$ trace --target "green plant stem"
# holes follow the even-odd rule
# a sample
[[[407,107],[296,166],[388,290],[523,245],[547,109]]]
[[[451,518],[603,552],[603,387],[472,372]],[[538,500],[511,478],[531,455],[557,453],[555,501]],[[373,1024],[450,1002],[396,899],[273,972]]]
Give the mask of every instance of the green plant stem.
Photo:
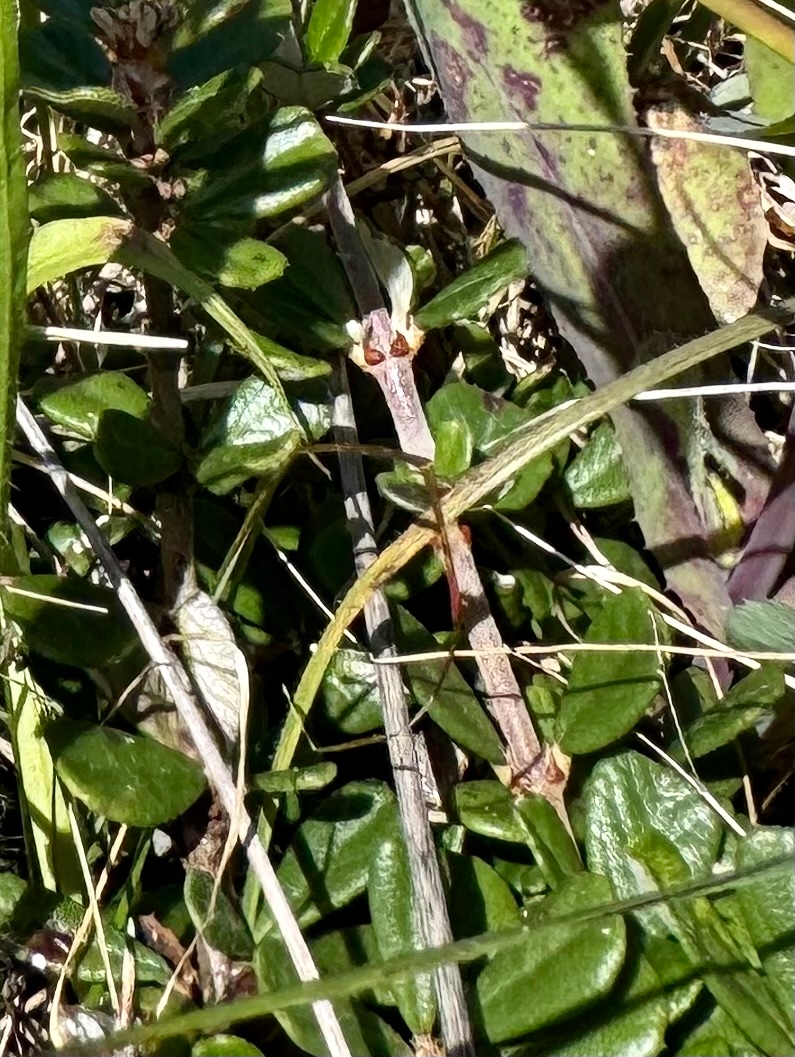
[[[667,891],[657,891],[623,900],[586,908],[567,915],[535,922],[531,930],[526,927],[484,934],[455,942],[444,947],[419,951],[375,965],[369,965],[307,984],[299,984],[280,990],[188,1013],[124,1032],[93,1042],[81,1042],[79,1050],[71,1047],[60,1050],[62,1054],[90,1054],[177,1037],[222,1031],[231,1025],[323,999],[334,1000],[357,994],[369,989],[389,986],[391,982],[450,963],[465,964],[526,943],[542,932],[622,914],[671,901],[685,900],[734,890],[780,874],[792,872],[791,857],[785,856],[756,867],[720,877],[713,877]]]
[[[0,130],[0,274],[0,391],[3,401],[2,420],[0,424],[0,539],[2,543],[0,570],[4,573],[15,571],[10,545],[7,517],[10,486],[11,449],[15,426],[17,374],[24,331],[29,223],[27,209],[24,165],[19,124],[19,65],[17,45],[17,7],[11,0],[0,0],[0,73],[2,77],[3,109]]]

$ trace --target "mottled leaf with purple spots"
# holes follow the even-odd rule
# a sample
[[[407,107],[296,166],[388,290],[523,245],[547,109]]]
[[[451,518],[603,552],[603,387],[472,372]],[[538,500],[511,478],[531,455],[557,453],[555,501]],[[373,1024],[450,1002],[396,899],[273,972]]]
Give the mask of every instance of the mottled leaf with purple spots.
[[[468,156],[508,235],[524,242],[534,277],[546,292],[561,333],[571,342],[593,382],[599,387],[674,344],[715,326],[707,304],[667,215],[642,140],[629,134],[530,130],[471,134],[463,138]],[[565,5],[555,0],[413,0],[412,11],[440,83],[449,117],[455,121],[506,121],[634,127],[636,122],[617,1],[571,0]],[[746,517],[757,514],[766,492],[764,476],[742,452],[750,444],[765,463],[761,438],[745,406],[722,403],[718,434],[730,438],[731,456],[713,434],[699,406],[668,400],[664,405],[620,410],[613,417],[630,479],[637,518],[671,585],[701,622],[718,630],[729,605],[724,580],[709,547],[717,531],[719,508],[705,463],[707,452],[740,482]]]

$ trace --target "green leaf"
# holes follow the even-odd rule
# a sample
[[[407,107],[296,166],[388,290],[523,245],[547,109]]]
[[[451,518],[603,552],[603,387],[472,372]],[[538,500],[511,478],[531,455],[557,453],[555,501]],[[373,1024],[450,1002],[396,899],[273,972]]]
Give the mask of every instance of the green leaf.
[[[15,909],[22,899],[28,888],[28,882],[8,871],[3,871],[0,875],[0,925],[7,929],[9,921],[14,917]]]
[[[321,976],[329,975],[378,962],[380,957],[375,932],[371,924],[334,929],[310,941],[311,951]],[[359,991],[359,998],[368,1005],[396,1006],[395,999],[389,988],[377,987],[372,990]]]
[[[503,764],[505,758],[501,740],[482,706],[455,664],[449,663],[447,657],[405,665],[405,680],[414,703],[427,710],[432,720],[463,748],[492,763]],[[412,653],[438,650],[438,642],[403,606],[393,606],[393,614],[398,644],[401,652]]]
[[[369,908],[380,956],[384,960],[413,951],[422,945],[414,908],[414,897],[405,842],[396,805],[386,809],[383,813],[387,829],[373,848],[369,866],[367,887]],[[394,982],[392,989],[402,1016],[414,1036],[431,1034],[436,1017],[437,1008],[431,976],[427,974],[418,975]]]
[[[41,225],[56,220],[80,218],[102,215],[110,216],[121,212],[120,208],[110,195],[94,183],[71,172],[61,172],[48,175],[28,188],[28,207],[31,218]]]
[[[60,279],[73,271],[106,264],[113,256],[130,233],[132,228],[131,222],[118,217],[107,216],[54,220],[36,229],[31,237],[27,275],[27,292],[31,293],[40,286]]]
[[[247,1040],[234,1035],[220,1034],[208,1038],[200,1039],[193,1043],[191,1050],[191,1057],[263,1057],[263,1051]]]
[[[753,968],[739,969],[751,954],[756,965],[759,961],[753,948],[746,950],[747,932],[743,937],[744,943],[737,943],[738,928],[727,926],[731,904],[719,916],[715,906],[703,897],[674,902],[670,908],[673,921],[672,931],[692,963],[702,969],[704,981],[715,998],[753,1043],[764,1053],[790,1052],[795,1044],[790,1000],[785,1013],[779,1008],[776,993],[765,978]],[[636,843],[638,864],[662,886],[685,883],[691,877],[688,867],[674,844],[658,832],[650,842],[648,833]],[[742,928],[741,922],[734,919],[733,924]]]
[[[381,705],[376,683],[375,665],[365,651],[344,648],[336,651],[324,675],[321,690],[321,712],[340,732],[349,735],[362,735],[377,729],[382,725]]]
[[[133,939],[132,945],[137,983],[151,983],[165,985],[171,976],[171,970],[164,958],[138,941]],[[75,975],[80,982],[88,984],[104,984],[106,980],[106,968],[99,940],[95,937],[80,958]],[[115,980],[121,977],[125,951],[130,944],[125,932],[113,927],[107,919],[104,926],[105,935],[104,941]],[[53,926],[64,925],[77,915],[77,924],[82,920],[82,906],[70,900],[62,900],[55,908],[51,916]],[[71,933],[77,925],[63,931]]]
[[[767,980],[777,995],[781,1011],[791,1020],[793,1013],[791,998],[795,985],[795,969],[791,955],[794,929],[792,909],[795,898],[792,874],[760,879],[758,883],[736,892],[730,899],[739,906],[740,912],[749,934],[759,953]],[[737,868],[746,868],[758,865],[784,855],[792,855],[795,850],[795,836],[791,829],[763,827],[754,830],[738,844],[736,859]]]
[[[351,345],[345,327],[347,322],[357,317],[357,311],[338,257],[330,245],[325,230],[307,229],[292,225],[279,237],[278,246],[290,262],[284,275],[247,298],[248,303],[264,320],[272,337],[315,352],[333,351]]]
[[[201,438],[195,472],[198,481],[217,493],[226,493],[253,475],[270,476],[277,480],[285,470],[303,437],[298,429],[296,419],[281,392],[264,380],[251,376],[244,379],[212,419]],[[323,431],[328,421],[328,408],[316,406],[309,411],[315,415],[314,428]]]
[[[450,476],[454,470],[460,472],[462,451],[468,450],[480,458],[487,455],[505,438],[528,423],[528,412],[513,404],[463,382],[455,382],[444,386],[436,392],[426,406],[429,427],[435,438],[439,437],[442,447],[442,457],[452,456],[451,465],[435,465],[439,476]],[[527,506],[543,487],[553,470],[552,457],[548,452],[526,465],[507,488],[503,489],[494,504],[498,509],[511,510],[522,509]],[[450,423],[456,423],[461,436],[452,450],[445,438],[451,428]]]
[[[509,886],[497,872],[483,860],[476,856],[464,855],[448,852],[444,860],[449,878],[449,908],[452,931],[455,938],[460,939],[487,932],[492,932],[515,927],[521,923],[520,911]]]
[[[26,320],[26,295],[25,280],[28,257],[29,222],[26,204],[25,161],[21,147],[19,96],[19,60],[17,46],[18,6],[10,0],[0,0],[0,83],[4,99],[0,135],[0,271],[3,277],[0,285],[0,391],[3,395],[3,408],[0,420],[0,539],[3,543],[0,553],[0,572],[7,573],[17,569],[6,541],[9,534],[7,516],[12,443],[15,433],[17,378]]]
[[[654,611],[645,593],[635,589],[624,589],[621,594],[608,596],[591,625],[585,639],[587,643],[628,643],[627,651],[603,652],[582,652],[576,653],[559,713],[560,745],[565,754],[579,754],[592,752],[617,740],[630,730],[645,713],[659,691],[659,659],[653,651],[632,652],[631,643],[652,643]]]
[[[73,578],[64,578],[49,574],[35,574],[6,579],[2,593],[4,614],[20,626],[27,648],[57,663],[89,668],[100,668],[118,661],[139,641],[113,590]]]
[[[598,509],[631,500],[630,483],[613,427],[608,423],[601,423],[596,428],[583,449],[576,456],[566,470],[564,477],[573,505],[579,509]]]
[[[258,368],[275,389],[281,394],[282,387],[280,379],[298,382],[328,376],[330,367],[322,361],[301,356],[250,330],[211,286],[184,266],[164,243],[148,233],[136,230],[135,237],[124,244],[118,255],[121,263],[155,276],[183,291],[198,302],[204,312],[224,330],[237,350]],[[287,397],[282,394],[283,404],[287,406]]]
[[[151,179],[145,170],[135,165],[117,149],[100,146],[91,142],[79,134],[62,132],[58,138],[58,146],[79,169],[87,170],[93,175],[119,184],[123,191],[134,196],[147,194],[151,187]]]
[[[149,413],[150,401],[146,393],[127,375],[121,372],[103,371],[52,384],[45,379],[34,390],[33,395],[40,409],[56,425],[90,441],[96,438],[100,420],[104,412],[113,409],[142,420]]]
[[[188,869],[185,876],[184,889],[185,903],[194,926],[210,947],[235,960],[251,960],[254,948],[252,937],[242,918],[233,905],[222,886],[214,893],[217,878],[209,873],[199,869]]]
[[[187,87],[205,82],[217,74],[239,65],[249,69],[280,47],[295,45],[292,23],[293,10],[289,0],[252,0],[242,3],[237,0],[197,0],[187,8],[186,14],[175,34],[174,49],[169,58],[169,70],[179,86]]]
[[[111,408],[101,414],[94,444],[94,453],[98,463],[110,477],[131,485],[152,485],[165,480],[177,472],[183,461],[182,453],[152,424],[125,411]]]
[[[257,789],[272,794],[278,794],[310,791],[314,792],[324,788],[336,779],[337,773],[337,765],[331,762],[324,762],[304,767],[297,767],[284,771],[273,771],[252,775],[248,781],[252,789]]]
[[[636,753],[628,752],[598,761],[585,787],[586,821],[585,839],[588,868],[609,878],[617,899],[657,890],[657,882],[638,863],[636,848],[648,837],[659,836],[677,848],[694,878],[707,876],[712,869],[721,842],[722,828],[719,819],[696,791],[669,768],[658,765]],[[669,935],[672,921],[664,907],[643,911],[638,915],[650,935]]]
[[[742,650],[781,652],[790,653],[795,652],[795,610],[791,605],[771,600],[766,601],[746,601],[734,609],[728,618],[727,633],[729,643],[736,648]]]
[[[520,242],[512,240],[502,244],[470,269],[454,280],[416,313],[415,322],[423,331],[440,328],[455,322],[477,319],[480,313],[493,297],[503,291],[514,281],[525,277],[529,270],[527,255]]]
[[[584,1012],[542,1036],[545,1057],[616,1057],[654,1057],[662,1051],[668,1019],[666,1002],[660,979],[646,959],[635,955],[625,965],[616,984],[598,1008]],[[503,1057],[525,1057],[526,1052],[517,1047],[510,1047]]]
[[[197,273],[225,287],[253,290],[279,277],[287,267],[287,260],[281,252],[261,240],[247,237],[235,238],[213,226],[196,224],[177,228],[170,240],[171,248],[184,264]]]
[[[467,829],[486,837],[516,843],[525,843],[526,831],[514,810],[513,798],[507,789],[497,781],[480,780],[463,783],[456,786],[454,794],[455,805],[459,820]]]
[[[682,0],[651,0],[640,13],[635,23],[628,48],[627,67],[630,80],[635,86],[640,82],[647,70],[658,61],[663,41],[682,5]]]
[[[748,35],[745,42],[744,57],[756,114],[772,123],[791,117],[793,111],[793,101],[792,84],[795,72],[792,62],[786,60],[753,36]],[[791,3],[786,5],[792,10]]]
[[[58,111],[74,121],[116,136],[127,136],[136,125],[138,120],[138,110],[123,95],[109,87],[84,86],[59,91],[39,86],[30,86],[25,89],[27,96]],[[140,172],[138,183],[144,182],[146,176]],[[128,170],[131,174],[136,171],[129,165]]]
[[[20,809],[29,822],[26,843],[29,858],[44,888],[77,897],[84,894],[85,886],[80,863],[75,847],[62,786],[57,780],[50,751],[41,734],[41,721],[51,713],[53,705],[34,679],[29,668],[20,668],[12,659],[8,665],[7,703],[9,718],[8,722],[16,763]],[[32,925],[38,927],[38,919]]]
[[[583,873],[570,879],[558,892],[544,898],[531,916],[527,943],[509,952],[498,952],[480,974],[476,986],[480,1017],[488,1039],[493,1043],[520,1036],[555,1022],[606,995],[619,975],[626,953],[625,924],[619,916],[575,927],[563,925],[559,930],[532,935],[532,921],[553,918],[609,900],[611,895],[609,882],[604,877]]]
[[[186,144],[188,157],[214,149],[219,139],[239,131],[241,126],[249,122],[252,93],[261,79],[261,74],[255,70],[227,69],[202,84],[191,87],[176,100],[158,124],[157,143],[172,156],[184,157],[181,147]]]
[[[19,39],[20,61],[25,88],[38,87],[60,91],[66,91],[86,86],[110,85],[111,69],[108,60],[96,40],[76,23],[55,17],[39,24],[34,28],[21,30]]]
[[[196,178],[188,181],[188,193],[182,201],[183,215],[213,224],[236,222],[252,224],[258,220],[273,219],[302,207],[325,191],[336,170],[337,155],[335,150],[310,112],[300,107],[285,107],[270,115],[258,126],[247,130],[225,144],[218,154],[202,160],[204,167]]]
[[[388,826],[388,818],[380,815],[385,805],[393,802],[393,794],[383,782],[374,781],[352,782],[328,796],[314,813],[300,825],[277,870],[278,877],[301,925],[306,926],[348,903],[365,890],[372,848]],[[258,923],[257,931],[260,937],[274,925],[266,907]]]
[[[334,1009],[351,1052],[374,1057],[411,1057],[413,1051],[387,1023],[355,999],[342,999],[334,1001]],[[297,983],[297,976],[282,942],[277,936],[267,936],[259,943],[255,954],[254,965],[262,991],[277,991],[287,986]],[[328,1048],[319,1030],[314,1012],[309,1005],[275,1012],[275,1016],[286,1033],[301,1050],[318,1057],[327,1057]]]
[[[337,61],[345,48],[351,31],[357,0],[314,0],[310,17],[304,40],[310,59],[320,63]]]
[[[526,830],[525,838],[550,887],[557,888],[570,876],[583,870],[576,846],[557,813],[550,803],[540,795],[532,794],[515,800],[514,808]]]
[[[699,717],[686,731],[686,743],[691,755],[698,758],[728,743],[745,730],[750,729],[771,713],[772,708],[782,700],[786,691],[783,673],[771,665],[764,665],[744,678],[729,690],[706,715]],[[681,759],[684,751],[677,744],[675,755]]]
[[[97,815],[132,826],[149,827],[160,825],[178,816],[190,806],[204,790],[206,785],[203,773],[195,761],[149,738],[83,722],[60,718],[48,724],[42,732],[52,753],[57,773],[71,793]]]

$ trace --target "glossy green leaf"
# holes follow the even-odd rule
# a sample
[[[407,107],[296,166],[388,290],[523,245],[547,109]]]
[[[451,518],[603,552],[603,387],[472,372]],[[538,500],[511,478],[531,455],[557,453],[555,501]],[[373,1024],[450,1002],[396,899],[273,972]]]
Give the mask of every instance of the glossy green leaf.
[[[573,505],[580,509],[598,509],[631,500],[630,483],[613,427],[607,423],[601,423],[596,428],[583,449],[576,456],[566,470],[564,477]]]
[[[302,207],[325,190],[336,170],[336,152],[311,113],[299,107],[285,107],[271,115],[258,126],[227,142],[219,153],[204,160],[202,173],[188,182],[188,193],[181,204],[185,215],[213,225],[236,221],[252,224],[258,220],[271,219]]]
[[[40,409],[56,425],[87,440],[95,439],[102,414],[106,411],[113,409],[142,420],[149,413],[150,401],[145,391],[126,374],[114,371],[104,371],[98,373],[80,376],[55,385],[42,384],[34,390],[34,397]]]
[[[110,477],[131,485],[152,485],[165,480],[177,472],[183,461],[182,453],[154,426],[147,419],[138,418],[125,411],[111,408],[101,413],[94,443],[94,453],[98,463]]]
[[[305,45],[312,60],[321,63],[327,62],[334,63],[339,59],[348,41],[356,8],[356,0],[314,0],[305,36]]]
[[[631,1054],[635,1057],[653,1057],[662,1051],[668,1019],[665,996],[658,976],[645,958],[636,956],[629,958],[615,985],[603,1002],[542,1035],[543,1057],[620,1057]],[[526,1057],[527,1052],[540,1053],[534,1040],[528,1040],[532,1050],[528,1046],[528,1042],[510,1047],[503,1051],[504,1057]]]
[[[790,605],[772,600],[765,601],[746,601],[734,609],[728,618],[727,633],[729,643],[740,650],[769,651],[790,653],[795,652],[795,609]]]
[[[41,225],[56,220],[87,217],[101,215],[110,216],[121,212],[120,208],[107,192],[95,184],[70,172],[62,172],[55,174],[50,174],[28,188],[28,207],[31,218]]]
[[[716,1007],[707,1018],[686,1035],[676,1053],[676,1057],[758,1057],[758,1051],[723,1009]]]
[[[551,888],[557,888],[570,876],[583,870],[576,846],[556,811],[548,801],[539,795],[533,794],[515,800],[514,808],[526,830],[525,839]]]
[[[509,952],[498,952],[479,975],[476,986],[479,1013],[486,1035],[491,1042],[499,1042],[530,1032],[557,1021],[606,995],[616,981],[624,962],[626,951],[625,924],[619,916],[574,927],[564,926],[557,930],[532,936],[532,919],[541,920],[562,916],[574,910],[608,901],[611,897],[610,883],[604,878],[586,872],[572,878],[556,893],[547,897],[535,908],[530,920],[527,943]]]
[[[425,331],[446,326],[454,322],[477,319],[480,312],[494,296],[505,290],[514,281],[525,277],[529,270],[526,252],[518,241],[513,240],[504,243],[452,282],[416,313],[415,324]]]
[[[447,852],[444,861],[449,880],[449,894],[448,898],[451,926],[455,939],[461,939],[478,934],[516,927],[521,923],[520,911],[508,883],[480,857]]]
[[[766,717],[771,715],[772,708],[784,698],[785,686],[783,673],[771,665],[765,665],[751,673],[730,689],[711,711],[697,719],[686,731],[685,741],[692,757],[700,757],[730,742],[741,733],[752,728]],[[682,752],[681,747],[677,746],[677,756],[681,759]]]
[[[284,771],[273,771],[252,775],[249,780],[250,787],[272,794],[319,791],[335,780],[337,773],[337,765],[330,761],[304,767],[297,767]]]
[[[253,475],[278,477],[283,473],[298,445],[303,439],[292,411],[280,392],[267,382],[254,376],[244,379],[212,419],[201,438],[195,474],[199,482],[217,493],[227,492]],[[328,408],[322,405],[302,405],[312,417],[309,422],[314,429],[322,433],[328,421]]]
[[[427,710],[433,721],[464,749],[497,764],[504,763],[504,754],[500,738],[483,708],[456,666],[442,658],[408,664],[405,669],[405,680],[414,703]],[[404,607],[394,606],[393,612],[397,641],[402,653],[419,653],[438,650],[438,642]]]
[[[171,968],[163,957],[135,939],[131,942],[123,930],[114,927],[106,920],[104,926],[104,943],[115,979],[120,979],[125,952],[131,946],[134,959],[136,979],[140,984],[151,983],[165,986],[171,975]],[[87,984],[106,984],[106,969],[100,942],[95,936],[80,958],[75,973],[78,980]],[[83,910],[79,903],[63,899],[54,909],[50,918],[52,925],[70,933],[74,931],[82,919]],[[77,915],[77,923],[66,929],[65,924]]]
[[[334,910],[345,905],[365,890],[372,848],[388,827],[388,818],[380,814],[385,805],[393,802],[393,794],[383,782],[374,781],[352,782],[331,794],[309,818],[299,826],[277,870],[279,879],[301,925],[307,926]],[[256,931],[261,936],[273,926],[269,911],[264,909]]]
[[[58,663],[90,668],[104,667],[120,660],[137,641],[137,635],[112,590],[74,578],[64,578],[49,574],[36,574],[8,579],[2,592],[4,613],[20,626],[28,649]]]
[[[457,814],[462,824],[468,829],[483,836],[516,843],[525,843],[526,830],[515,813],[513,798],[508,790],[498,781],[478,780],[457,784],[454,795]]]
[[[204,790],[206,785],[203,773],[195,761],[149,738],[61,717],[46,726],[44,736],[52,753],[57,773],[71,793],[96,814],[117,822],[140,827],[157,826],[176,817],[188,808]]]
[[[586,824],[585,840],[588,868],[609,878],[617,899],[657,890],[658,884],[638,863],[636,850],[648,836],[658,835],[677,848],[694,878],[707,876],[712,869],[721,842],[722,826],[716,815],[695,790],[669,768],[655,763],[636,753],[625,753],[598,761],[585,788]],[[651,935],[668,935],[672,929],[668,911],[661,907],[643,911],[638,915]]]
[[[528,423],[528,413],[516,405],[463,382],[455,382],[444,386],[436,392],[425,407],[431,432],[441,440],[443,457],[450,451],[452,458],[450,466],[435,465],[440,476],[449,476],[454,471],[460,471],[463,450],[471,450],[474,463],[491,453],[501,440]],[[551,455],[546,453],[525,466],[510,485],[504,488],[493,503],[496,507],[507,511],[525,508],[538,493],[552,473],[553,463]],[[455,447],[450,450],[444,436],[449,434],[453,421],[457,424],[459,432],[470,436],[457,439]]]
[[[127,136],[138,121],[138,112],[128,99],[110,87],[96,86],[84,86],[59,91],[37,85],[26,88],[26,95],[37,102],[48,106],[76,122],[115,136]],[[132,174],[135,170],[130,166],[127,171]],[[143,182],[143,174],[139,174],[139,182]]]
[[[184,889],[185,903],[194,926],[210,947],[235,960],[250,960],[253,954],[254,944],[248,928],[221,885],[215,892],[217,878],[209,873],[198,869],[188,869],[185,876]]]
[[[191,1048],[191,1057],[263,1057],[263,1051],[247,1040],[234,1035],[220,1034],[211,1037],[200,1039],[194,1042]]]
[[[585,641],[597,643],[627,643],[627,650],[610,652],[581,652],[576,654],[559,712],[560,746],[568,755],[592,752],[623,737],[646,712],[659,690],[659,659],[653,651],[632,652],[631,643],[654,643],[653,621],[655,612],[646,595],[635,589],[624,589],[621,594],[607,597],[588,630]]]
[[[417,916],[413,909],[414,897],[405,842],[396,806],[384,809],[384,822],[391,823],[373,848],[369,866],[367,889],[371,919],[381,958],[385,960],[410,952],[421,946]],[[392,987],[400,1012],[414,1036],[431,1034],[436,1017],[437,1007],[432,980],[429,974],[418,974],[403,980],[396,980]]]
[[[351,1053],[381,1057],[411,1057],[413,1051],[387,1023],[356,999],[343,999],[334,1001],[334,1009]],[[257,946],[253,962],[262,991],[276,991],[296,983],[297,976],[282,942],[277,936],[267,936]],[[328,1048],[319,1030],[316,1019],[311,1007],[303,1006],[275,1012],[276,1017],[286,1033],[301,1050],[317,1057],[327,1057]]]
[[[795,928],[792,909],[795,901],[792,875],[761,880],[756,884],[737,891],[731,898],[738,906],[748,932],[759,953],[767,980],[777,996],[781,1010],[789,1019],[794,1014],[791,999],[795,985],[795,966],[791,957]],[[737,868],[747,868],[795,853],[795,837],[791,829],[771,827],[754,829],[738,846],[736,860]]]
[[[158,145],[181,160],[185,156],[181,148],[186,145],[188,158],[199,156],[217,147],[218,140],[240,130],[249,120],[253,91],[262,78],[257,70],[227,69],[200,85],[192,86],[176,100],[158,124],[157,133]]]
[[[179,227],[170,240],[171,248],[184,264],[199,274],[226,287],[253,290],[279,277],[287,267],[287,261],[283,254],[263,241],[251,237],[232,238],[217,228],[199,225]]]
[[[108,262],[131,231],[130,221],[110,216],[92,217],[56,220],[36,228],[31,238],[27,274],[27,289],[29,294],[43,284],[53,282],[76,270],[103,265]]]
[[[381,705],[376,682],[375,666],[364,651],[351,649],[338,649],[324,674],[321,690],[321,712],[340,732],[349,735],[361,735],[377,729],[382,725]]]
[[[185,267],[162,241],[140,230],[135,230],[135,236],[120,248],[117,259],[128,267],[141,270],[165,281],[197,301],[203,311],[225,331],[234,347],[256,367],[277,391],[281,390],[281,380],[299,382],[326,377],[330,370],[328,364],[320,360],[299,355],[260,334],[255,334],[236,314],[212,286]]]
[[[795,1046],[791,1002],[787,1003],[786,1012],[780,1007],[777,994],[768,980],[753,967],[741,968],[752,958],[753,966],[759,963],[753,947],[746,951],[747,931],[743,937],[744,942],[738,942],[738,929],[726,925],[729,918],[725,909],[719,915],[714,904],[701,896],[690,900],[673,903],[670,908],[673,921],[672,929],[689,959],[702,970],[705,984],[721,1006],[762,1053],[790,1052]],[[690,879],[690,871],[676,846],[661,833],[643,835],[636,843],[636,854],[640,867],[662,887],[684,883]]]

